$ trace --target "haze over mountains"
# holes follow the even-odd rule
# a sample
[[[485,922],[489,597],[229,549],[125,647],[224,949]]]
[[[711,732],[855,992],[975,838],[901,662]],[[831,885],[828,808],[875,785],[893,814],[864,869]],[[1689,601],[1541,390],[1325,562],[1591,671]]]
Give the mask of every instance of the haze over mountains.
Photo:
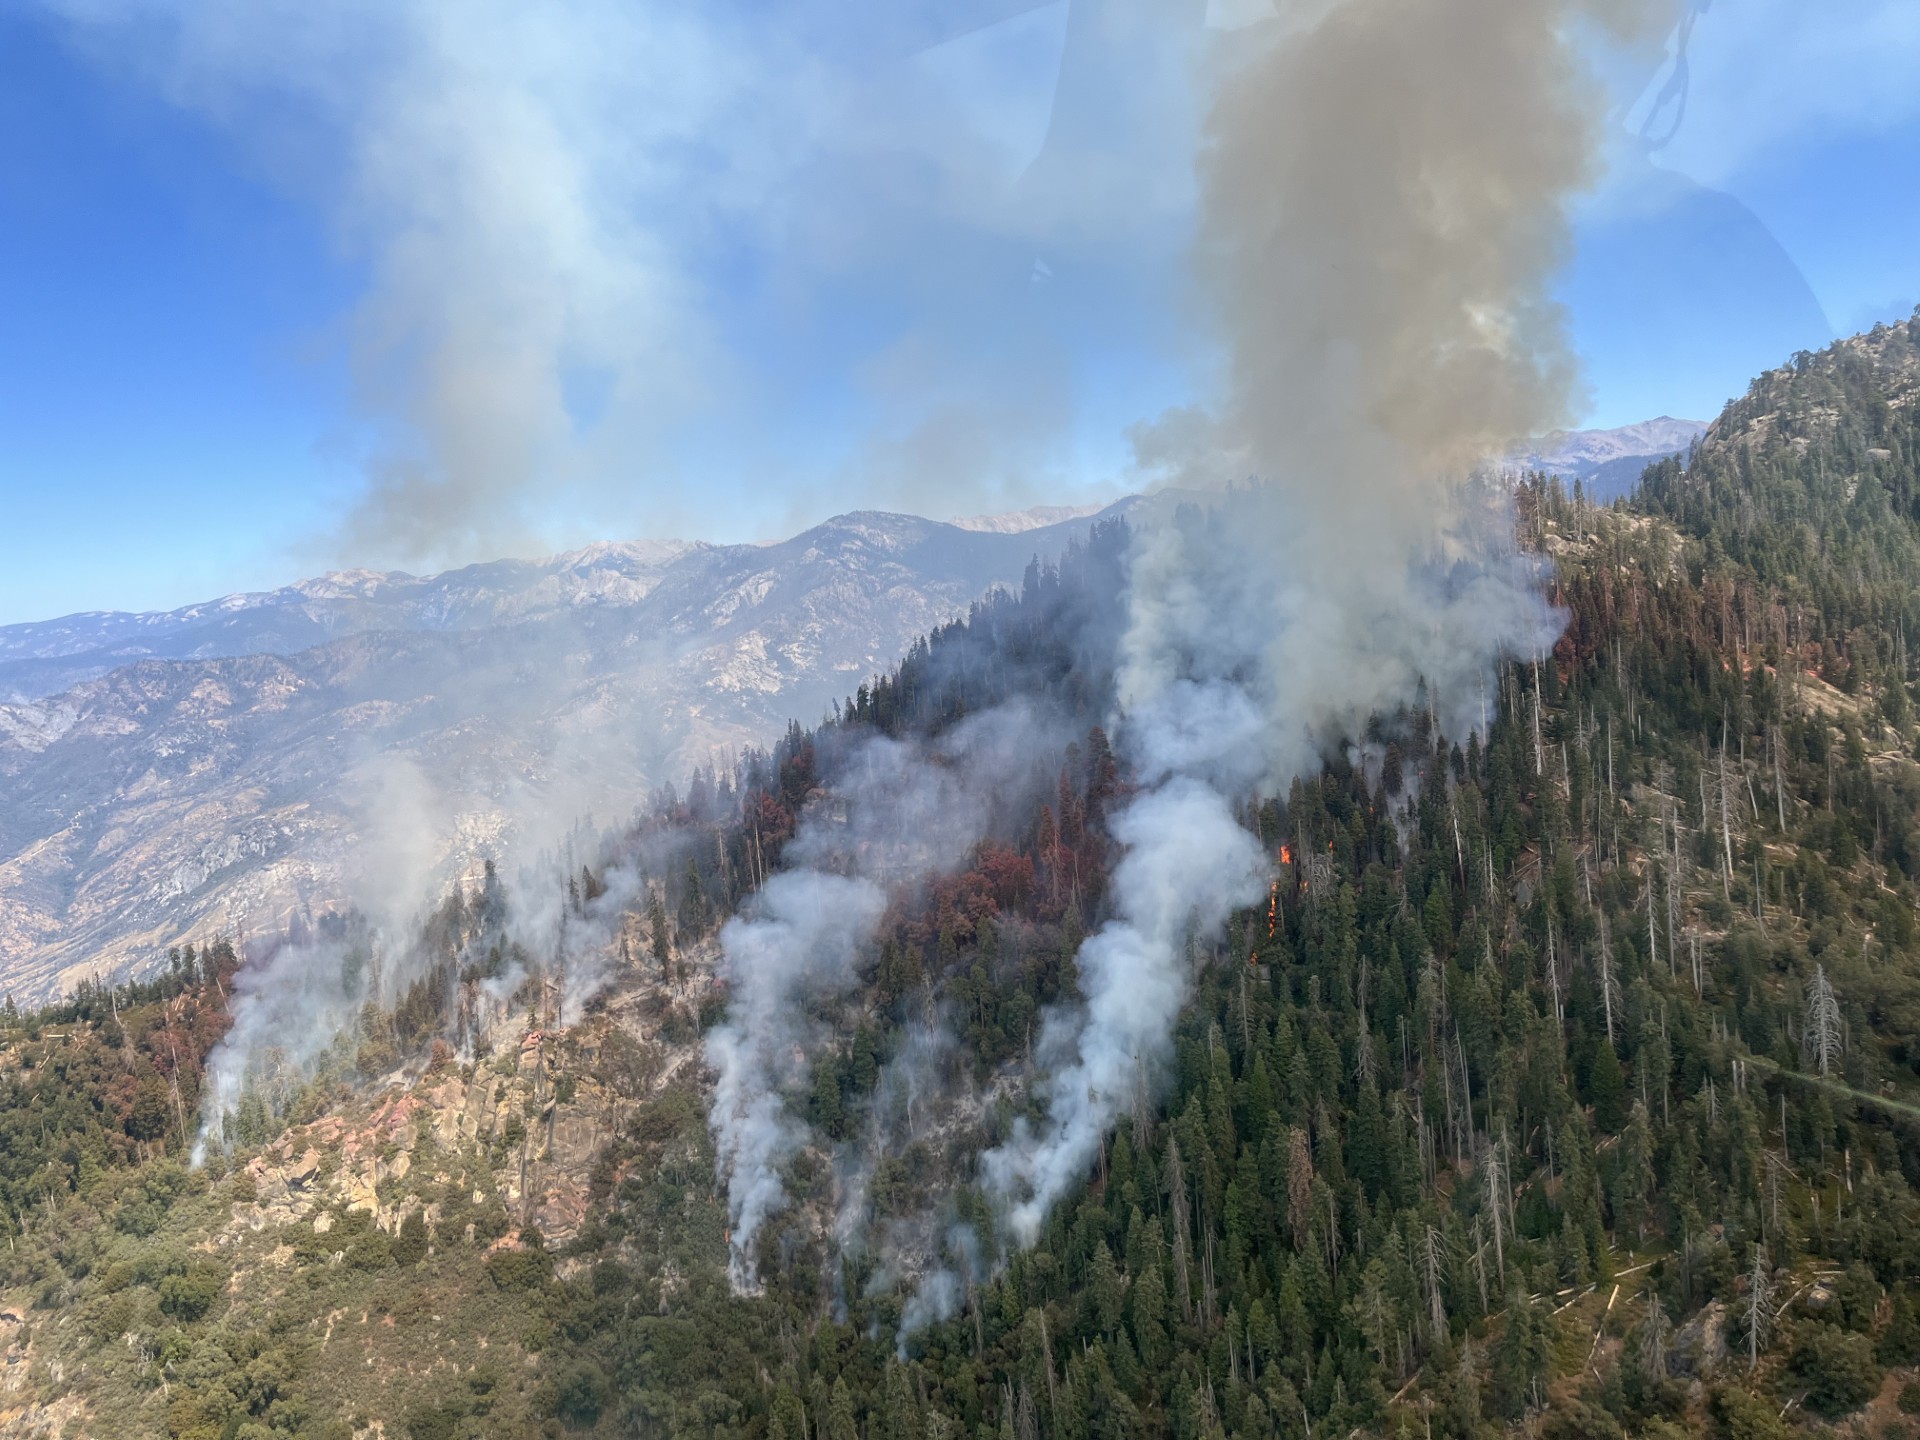
[[[814,537],[878,522],[887,536],[882,546],[903,556],[901,563],[966,587],[976,571],[1000,578],[1004,555],[923,549],[926,538],[908,539],[910,526],[933,524],[895,515],[854,514],[837,518],[784,544],[723,546],[678,540],[605,542],[539,560],[496,560],[425,577],[369,570],[332,572],[267,592],[235,594],[165,612],[89,611],[45,621],[0,626],[0,701],[19,703],[47,697],[131,663],[262,654],[287,655],[354,634],[376,631],[449,632],[548,619],[593,608],[640,604],[665,578],[692,587],[760,556],[779,569]],[[934,528],[1010,537],[1094,516],[1106,506],[1079,507],[1045,506],[1008,514],[963,518]]]
[[[1661,416],[1654,419],[1612,429],[1556,432],[1507,456],[1508,464],[1518,469],[1543,471],[1561,476],[1568,481],[1579,480],[1590,498],[1603,503],[1629,495],[1648,463],[1673,455],[1684,456],[1691,444],[1708,430],[1708,422]]]
[[[99,972],[151,963],[179,939],[277,926],[307,906],[319,911],[351,893],[360,903],[409,910],[435,875],[510,845],[555,846],[578,816],[615,820],[652,787],[777,736],[790,716],[816,718],[923,634],[1088,530],[1090,517],[1004,533],[866,511],[840,516],[779,545],[607,544],[541,561],[484,564],[428,578],[353,572],[159,615],[90,614],[0,631],[0,676],[13,697],[0,711],[0,981],[25,1001]]]
[[[581,817],[615,820],[652,788],[775,737],[790,718],[813,719],[994,585],[1017,585],[1031,559],[1053,557],[1104,513],[1097,507],[1039,507],[945,523],[869,511],[840,516],[779,545],[722,545],[677,541],[604,543],[541,560],[488,562],[428,577],[354,570],[160,613],[93,612],[0,629],[0,982],[23,1000],[52,994],[88,975],[151,964],[178,940],[261,930],[344,900],[409,911],[433,882],[485,855],[557,846]],[[1552,437],[1526,463],[1589,477],[1613,477],[1687,445],[1702,427],[1665,418],[1641,426]]]
[[[198,659],[250,654],[290,654],[343,636],[377,630],[453,631],[522,621],[590,605],[638,603],[676,561],[710,547],[672,541],[608,543],[539,561],[498,561],[422,578],[401,573],[368,571],[334,572],[264,593],[237,594],[163,613],[91,612],[0,628],[0,698],[15,702],[41,698],[136,661]]]

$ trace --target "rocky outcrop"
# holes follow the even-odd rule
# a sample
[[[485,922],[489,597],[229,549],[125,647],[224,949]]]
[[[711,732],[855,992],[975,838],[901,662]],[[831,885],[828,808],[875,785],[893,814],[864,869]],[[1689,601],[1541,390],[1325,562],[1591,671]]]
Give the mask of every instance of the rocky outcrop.
[[[265,1232],[305,1220],[325,1234],[335,1209],[365,1211],[388,1233],[396,1233],[411,1212],[424,1209],[430,1226],[438,1221],[437,1206],[423,1206],[418,1194],[429,1185],[446,1184],[451,1160],[484,1167],[492,1177],[492,1190],[518,1225],[536,1227],[547,1241],[560,1244],[576,1235],[589,1209],[592,1172],[602,1153],[641,1100],[673,1080],[698,1049],[691,1043],[620,1082],[594,1073],[615,1035],[653,1055],[657,1013],[664,998],[658,986],[622,989],[600,1012],[563,1034],[504,1031],[492,1037],[495,1059],[449,1066],[282,1133],[239,1171],[226,1236]],[[690,967],[702,972],[711,957],[701,956]]]
[[[88,1406],[76,1395],[64,1395],[43,1404],[37,1396],[43,1386],[58,1386],[65,1377],[60,1361],[37,1358],[29,1328],[21,1311],[0,1308],[0,1435],[28,1440],[54,1440],[57,1436],[81,1440],[95,1433],[87,1426]]]
[[[1686,1377],[1705,1377],[1727,1358],[1728,1311],[1724,1302],[1713,1301],[1672,1334],[1669,1350],[1669,1364],[1674,1373]]]

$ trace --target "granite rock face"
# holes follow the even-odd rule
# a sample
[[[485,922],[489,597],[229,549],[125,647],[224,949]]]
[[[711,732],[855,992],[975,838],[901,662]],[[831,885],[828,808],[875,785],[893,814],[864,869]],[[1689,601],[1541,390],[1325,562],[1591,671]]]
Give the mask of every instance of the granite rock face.
[[[1056,556],[1098,518],[1083,516],[1008,532],[861,511],[774,545],[605,545],[539,562],[500,562],[427,578],[354,572],[157,616],[89,615],[1,630],[0,715],[0,987],[26,1003],[95,975],[140,973],[178,942],[269,931],[340,903],[405,909],[482,857],[558,847],[582,816],[617,821],[653,789],[776,738],[791,717],[811,721],[996,585],[1018,586],[1031,560]]]

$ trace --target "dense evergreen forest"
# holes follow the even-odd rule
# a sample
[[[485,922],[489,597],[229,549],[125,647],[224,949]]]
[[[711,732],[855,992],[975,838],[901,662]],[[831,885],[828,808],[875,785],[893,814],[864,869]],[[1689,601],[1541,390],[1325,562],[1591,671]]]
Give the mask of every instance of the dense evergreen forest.
[[[1548,557],[1567,628],[1555,652],[1507,665],[1483,735],[1447,736],[1419,705],[1381,717],[1286,795],[1243,797],[1243,817],[1276,857],[1272,894],[1193,956],[1196,986],[1165,1095],[1140,1101],[1031,1249],[1006,1250],[965,1156],[1036,1103],[1020,1084],[1040,1011],[1073,989],[1077,943],[1103,917],[1115,854],[1105,823],[1131,785],[1103,731],[1128,536],[1118,525],[937,633],[818,727],[668,794],[568,879],[583,917],[620,872],[645,874],[616,940],[622,978],[569,1035],[549,1040],[555,980],[511,943],[492,887],[442,906],[391,1009],[370,1008],[329,1069],[254,1105],[240,1148],[188,1170],[202,1065],[223,1030],[236,959],[225,946],[181,954],[150,984],[91,988],[56,1010],[3,1017],[0,1148],[11,1380],[0,1409],[23,1433],[464,1437],[535,1432],[789,1440],[1268,1440],[1358,1435],[1607,1437],[1701,1432],[1749,1440],[1830,1426],[1920,1435],[1920,744],[1908,634],[1920,620],[1920,314],[1762,376],[1686,460],[1650,469],[1634,499],[1603,509],[1537,475],[1519,488],[1522,537]],[[781,861],[820,785],[867,734],[926,735],[1016,695],[1041,696],[1075,723],[1025,815],[979,844],[968,867],[894,904],[794,1108],[818,1137],[788,1168],[789,1207],[760,1242],[759,1294],[735,1295],[697,1061],[699,1034],[725,1007],[709,976],[716,928]],[[902,1332],[909,1283],[876,1248],[836,1240],[837,1170],[875,1131],[883,1070],[931,1012],[954,1038],[944,1073],[980,1103],[956,1123],[875,1155],[859,1229],[934,1210],[946,1253],[995,1254],[940,1321]],[[559,1228],[536,1218],[528,1165],[573,1114],[594,1131],[581,1208]],[[368,1084],[400,1065],[419,1093],[499,1102],[499,1127],[395,1143],[407,1098]],[[526,970],[510,1007],[530,1023],[519,1055],[485,1042],[486,983]],[[363,1201],[291,1199],[360,1164],[371,1177]]]

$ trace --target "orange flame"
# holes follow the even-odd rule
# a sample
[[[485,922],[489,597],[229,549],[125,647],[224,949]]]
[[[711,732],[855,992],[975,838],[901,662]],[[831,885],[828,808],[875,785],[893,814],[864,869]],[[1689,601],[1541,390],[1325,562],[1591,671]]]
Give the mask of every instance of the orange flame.
[[[1278,883],[1276,879],[1271,888],[1268,921],[1268,935],[1271,939],[1276,933],[1278,893]]]
[[[1293,855],[1292,848],[1289,844],[1283,842],[1280,848],[1280,860],[1282,864],[1288,865],[1292,864]]]

